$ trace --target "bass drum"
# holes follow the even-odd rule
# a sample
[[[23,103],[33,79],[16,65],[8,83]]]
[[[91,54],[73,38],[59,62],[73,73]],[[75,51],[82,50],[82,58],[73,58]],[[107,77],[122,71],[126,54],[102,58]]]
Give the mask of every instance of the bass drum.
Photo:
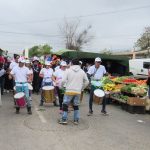
[[[44,102],[46,103],[50,103],[54,102],[55,98],[54,93],[54,87],[52,86],[44,86],[42,89],[42,93]]]
[[[100,89],[95,89],[97,90],[94,90],[93,98],[93,102],[99,105],[102,103],[103,98],[105,95],[104,91]]]

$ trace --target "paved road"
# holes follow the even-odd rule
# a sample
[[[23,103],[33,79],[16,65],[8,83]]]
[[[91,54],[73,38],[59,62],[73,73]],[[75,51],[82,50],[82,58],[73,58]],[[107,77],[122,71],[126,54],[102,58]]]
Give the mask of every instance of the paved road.
[[[38,103],[40,96],[36,95],[33,95],[33,115],[27,115],[26,109],[22,109],[20,114],[18,115],[15,114],[15,110],[13,106],[13,98],[12,94],[7,95],[5,94],[2,98],[3,105],[0,108],[0,150],[64,150],[150,150],[150,115],[133,115],[121,110],[120,107],[111,105],[108,106],[109,116],[100,115],[100,109],[98,105],[94,105],[94,115],[91,117],[86,116],[88,109],[87,105],[88,95],[84,95],[84,100],[80,107],[81,111],[81,120],[78,126],[72,124],[72,111],[69,115],[69,123],[67,126],[59,125],[56,120],[60,117],[58,112],[58,108],[51,105],[46,105],[43,107],[39,107]],[[141,120],[144,121],[140,123],[136,120]]]

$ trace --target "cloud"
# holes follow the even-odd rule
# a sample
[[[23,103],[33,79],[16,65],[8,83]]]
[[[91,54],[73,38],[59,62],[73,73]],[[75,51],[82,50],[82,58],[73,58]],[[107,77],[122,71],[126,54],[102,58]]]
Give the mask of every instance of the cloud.
[[[135,42],[142,32],[145,26],[149,26],[150,24],[149,16],[150,12],[150,9],[146,8],[129,11],[99,15],[95,15],[102,12],[108,12],[121,10],[131,8],[146,6],[150,5],[150,0],[125,0],[127,1],[121,0],[78,0],[74,1],[68,0],[14,0],[13,1],[7,0],[1,0],[0,10],[0,48],[7,49],[12,52],[17,51],[19,52],[25,48],[30,47],[36,44],[40,44],[47,43],[51,45],[55,49],[65,48],[62,37],[58,36],[53,37],[39,36],[34,34],[59,35],[60,33],[59,29],[57,25],[62,23],[64,17],[79,16],[86,16],[90,14],[96,14],[92,16],[80,18],[82,27],[86,27],[88,24],[92,24],[92,33],[94,33],[95,38],[93,42],[84,47],[84,50],[89,49],[94,51],[98,51],[105,48],[118,49],[131,49]],[[1,31],[8,32],[25,33],[29,33],[29,35],[25,34],[3,33]]]

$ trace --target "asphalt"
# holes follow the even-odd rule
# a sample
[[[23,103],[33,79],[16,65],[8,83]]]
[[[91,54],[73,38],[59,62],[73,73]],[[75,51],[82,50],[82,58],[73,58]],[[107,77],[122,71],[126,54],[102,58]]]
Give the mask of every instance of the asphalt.
[[[26,109],[21,109],[20,114],[16,115],[13,102],[13,97],[12,93],[7,94],[5,93],[2,97],[2,105],[0,108],[0,150],[150,150],[150,114],[139,115],[141,114],[131,114],[122,110],[121,110],[120,106],[112,105],[107,105],[107,111],[109,112],[109,116],[104,116],[100,114],[101,106],[99,105],[94,105],[94,112],[93,116],[87,117],[88,107],[88,95],[84,93],[83,101],[80,106],[80,114],[81,118],[79,124],[80,125],[74,125],[72,121],[73,119],[73,112],[69,112],[69,118],[68,125],[60,125],[57,121],[60,117],[58,107],[55,107],[51,104],[45,105],[41,107],[37,106],[39,105],[40,95],[33,95],[33,104],[32,108],[33,114],[28,116]]]

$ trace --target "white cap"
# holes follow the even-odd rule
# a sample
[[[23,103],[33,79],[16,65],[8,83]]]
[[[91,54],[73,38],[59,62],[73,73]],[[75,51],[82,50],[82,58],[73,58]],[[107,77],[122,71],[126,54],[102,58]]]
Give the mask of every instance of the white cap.
[[[25,63],[28,64],[30,63],[30,60],[26,60]]]
[[[102,61],[101,58],[97,57],[96,59],[95,57],[95,62],[101,62]]]
[[[64,61],[63,61],[59,64],[62,66],[67,66],[67,63]]]
[[[33,57],[33,61],[39,61],[39,58],[35,56]]]
[[[49,61],[45,61],[45,65],[51,65]]]
[[[25,60],[24,59],[20,57],[18,60],[18,62],[25,63]]]

